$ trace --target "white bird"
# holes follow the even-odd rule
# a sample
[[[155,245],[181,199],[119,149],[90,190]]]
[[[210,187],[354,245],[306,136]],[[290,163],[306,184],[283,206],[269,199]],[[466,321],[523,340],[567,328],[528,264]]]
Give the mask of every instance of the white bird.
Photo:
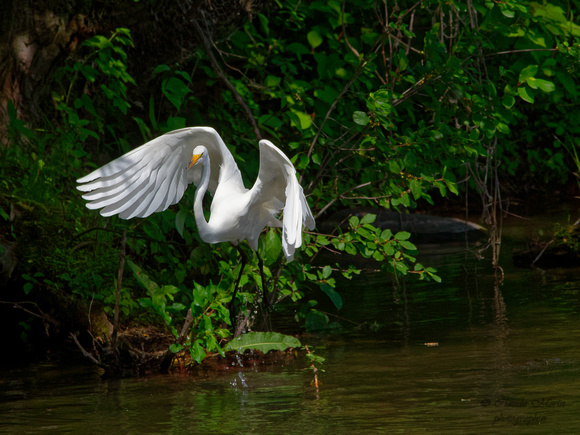
[[[83,192],[89,209],[99,209],[102,216],[110,216],[118,214],[120,218],[146,217],[155,212],[163,211],[180,200],[189,184],[193,182],[197,187],[194,199],[194,214],[199,234],[202,240],[208,243],[230,242],[236,246],[244,240],[257,252],[259,235],[266,226],[282,228],[282,246],[287,261],[292,261],[296,250],[302,243],[302,225],[314,230],[315,222],[291,162],[282,152],[268,140],[260,140],[260,166],[257,179],[251,189],[245,188],[236,162],[222,139],[214,129],[209,127],[190,127],[169,132],[133,150],[79,179],[77,189]],[[206,221],[202,206],[203,198],[208,188],[213,197],[210,209],[210,221]],[[243,262],[232,299],[233,303],[246,258],[241,250]],[[283,208],[282,222],[277,218]],[[261,269],[263,263],[258,255]]]

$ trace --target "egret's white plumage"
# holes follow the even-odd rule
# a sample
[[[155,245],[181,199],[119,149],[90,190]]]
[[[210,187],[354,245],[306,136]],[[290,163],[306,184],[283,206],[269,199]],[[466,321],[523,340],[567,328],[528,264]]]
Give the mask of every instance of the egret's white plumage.
[[[282,227],[282,243],[285,256],[288,261],[292,260],[296,249],[302,245],[302,225],[313,230],[315,222],[301,187],[297,181],[295,169],[290,160],[275,146],[267,140],[260,140],[260,167],[257,179],[251,189],[246,189],[234,158],[217,132],[211,127],[192,127],[173,131],[157,138],[125,154],[77,181],[90,209],[99,209],[103,216],[119,215],[123,219],[148,216],[155,212],[163,211],[180,200],[189,184],[193,182],[197,187],[194,203],[194,213],[200,236],[207,243],[231,242],[237,245],[244,240],[257,251],[259,235],[266,226]],[[202,202],[207,189],[213,196],[209,221],[204,218]],[[282,223],[277,217],[283,208]]]

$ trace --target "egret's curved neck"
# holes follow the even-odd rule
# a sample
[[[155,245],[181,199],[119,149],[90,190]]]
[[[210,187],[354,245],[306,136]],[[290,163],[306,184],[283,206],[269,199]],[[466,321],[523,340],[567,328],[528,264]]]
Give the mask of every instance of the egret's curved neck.
[[[206,161],[203,162],[203,171],[200,184],[196,190],[194,200],[194,212],[197,228],[202,240],[211,243],[210,241],[212,232],[208,223],[205,218],[203,208],[203,199],[209,185],[210,171],[210,166],[209,155]]]

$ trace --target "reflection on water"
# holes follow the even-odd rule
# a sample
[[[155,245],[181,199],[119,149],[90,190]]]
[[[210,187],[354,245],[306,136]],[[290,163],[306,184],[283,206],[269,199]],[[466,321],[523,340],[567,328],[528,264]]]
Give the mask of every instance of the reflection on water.
[[[530,433],[576,433],[580,427],[580,352],[580,274],[578,270],[523,270],[510,267],[510,232],[506,228],[503,283],[498,286],[488,263],[475,260],[462,244],[425,247],[420,262],[438,267],[445,283],[407,282],[397,286],[380,274],[370,274],[340,285],[345,304],[339,315],[363,326],[356,329],[346,322],[347,334],[312,334],[301,338],[326,358],[318,395],[312,385],[312,374],[303,358],[276,367],[242,372],[208,373],[198,376],[171,375],[137,379],[102,380],[91,366],[59,362],[0,373],[0,433],[68,432],[75,433],[353,433],[420,433],[503,433],[514,430]],[[321,307],[334,313],[331,304]]]

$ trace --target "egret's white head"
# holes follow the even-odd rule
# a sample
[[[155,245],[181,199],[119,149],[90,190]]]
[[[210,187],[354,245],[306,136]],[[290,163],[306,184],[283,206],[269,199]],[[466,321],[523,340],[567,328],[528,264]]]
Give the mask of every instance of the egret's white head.
[[[188,169],[194,166],[199,162],[204,159],[207,158],[207,149],[203,146],[198,146],[193,150],[193,154],[187,169]]]

